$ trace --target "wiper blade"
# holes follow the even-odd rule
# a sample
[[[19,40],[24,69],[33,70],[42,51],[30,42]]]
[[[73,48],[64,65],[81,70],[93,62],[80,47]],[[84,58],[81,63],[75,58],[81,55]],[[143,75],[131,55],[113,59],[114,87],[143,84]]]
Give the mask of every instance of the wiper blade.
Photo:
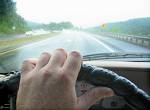
[[[150,58],[150,53],[98,53],[100,54],[95,54],[87,55],[83,56],[83,60],[85,61],[96,60],[108,59],[112,59],[127,58]]]

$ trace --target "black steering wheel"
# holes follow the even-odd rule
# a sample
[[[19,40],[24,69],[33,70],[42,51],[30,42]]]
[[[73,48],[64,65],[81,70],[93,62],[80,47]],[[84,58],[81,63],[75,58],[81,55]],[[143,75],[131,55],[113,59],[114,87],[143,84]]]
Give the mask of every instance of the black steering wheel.
[[[115,94],[124,98],[128,104],[129,104],[138,110],[150,110],[150,96],[142,90],[137,87],[137,86],[127,79],[121,76],[120,76],[113,72],[109,70],[103,68],[99,68],[94,66],[82,64],[81,69],[78,76],[77,81],[84,81],[92,85],[97,86],[103,86],[111,88],[115,93]],[[20,72],[11,72],[8,74],[2,74],[6,76],[2,78],[0,76],[0,99],[2,99],[6,96],[11,96],[15,95],[16,96],[18,90],[20,78]],[[0,104],[2,103],[1,101]]]

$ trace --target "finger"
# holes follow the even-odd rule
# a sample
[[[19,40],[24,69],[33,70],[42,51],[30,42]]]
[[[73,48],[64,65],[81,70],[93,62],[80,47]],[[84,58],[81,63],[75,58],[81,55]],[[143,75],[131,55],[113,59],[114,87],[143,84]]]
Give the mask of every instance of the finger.
[[[114,93],[111,89],[104,87],[97,87],[99,88],[95,88],[90,91],[79,97],[78,98],[78,106],[79,104],[78,108],[84,109],[88,109],[94,104],[101,99],[105,97],[113,96],[114,94]]]
[[[37,64],[37,68],[39,69],[43,67],[48,64],[49,61],[51,56],[50,53],[46,52],[45,52],[41,54]]]
[[[26,73],[32,71],[34,69],[36,65],[38,60],[37,59],[31,58],[32,59],[25,60],[22,65],[21,71],[22,73]]]
[[[80,53],[74,51],[70,53],[67,58],[64,64],[63,69],[65,72],[66,70],[66,74],[71,75],[75,80],[73,81],[77,81],[76,80],[81,67],[82,59]]]
[[[63,66],[64,63],[66,59],[67,55],[66,51],[63,49],[56,49],[53,54],[52,54],[48,64],[47,65],[48,67],[55,68]]]

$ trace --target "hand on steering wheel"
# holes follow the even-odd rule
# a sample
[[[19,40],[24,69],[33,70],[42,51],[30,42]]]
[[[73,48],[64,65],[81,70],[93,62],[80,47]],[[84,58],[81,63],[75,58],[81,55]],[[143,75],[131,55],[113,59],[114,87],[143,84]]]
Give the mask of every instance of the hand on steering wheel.
[[[47,53],[43,53],[38,60],[29,60],[24,62],[22,67],[22,71],[19,89],[17,97],[17,109],[32,110],[30,109],[39,110],[70,110],[88,110],[95,102],[104,97],[112,96],[114,92],[110,89],[105,87],[98,87],[88,92],[81,96],[77,97],[75,89],[76,80],[81,67],[82,59],[79,53],[77,52],[72,52],[67,55],[66,51],[62,49],[57,49],[51,54]]]

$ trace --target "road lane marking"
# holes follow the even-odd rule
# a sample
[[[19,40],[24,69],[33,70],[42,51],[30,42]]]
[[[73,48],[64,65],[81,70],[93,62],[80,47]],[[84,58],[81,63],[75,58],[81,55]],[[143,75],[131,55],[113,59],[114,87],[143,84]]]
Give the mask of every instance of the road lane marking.
[[[111,52],[115,52],[115,51],[104,43],[97,39],[92,37],[89,37],[92,39],[103,46],[108,50]]]

